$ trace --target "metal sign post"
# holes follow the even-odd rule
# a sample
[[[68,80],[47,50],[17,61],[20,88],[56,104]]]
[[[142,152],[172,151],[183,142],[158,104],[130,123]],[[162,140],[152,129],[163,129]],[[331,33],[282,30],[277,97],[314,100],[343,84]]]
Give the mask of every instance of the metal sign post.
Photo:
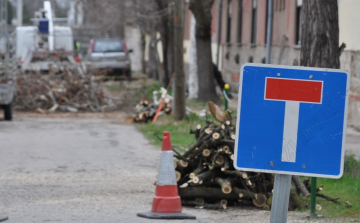
[[[290,193],[291,179],[291,175],[277,174],[275,174],[274,189],[272,202],[271,215],[270,223],[286,223],[289,201]]]
[[[311,194],[310,211],[310,218],[315,218],[316,216],[316,188],[317,178],[315,177],[311,177]]]
[[[340,178],[343,172],[345,133],[346,128],[349,82],[349,75],[343,70],[257,64],[244,64],[241,69],[239,92],[237,130],[235,144],[234,166],[237,170],[260,172],[275,173],[275,182],[274,186],[271,216],[271,223],[286,222],[287,212],[289,201],[291,181],[291,175],[333,178]]]
[[[306,103],[310,102],[315,103],[321,103],[323,85],[323,81],[313,81],[293,79],[274,78],[266,78],[265,95],[265,100],[284,101],[285,105],[284,127],[283,134],[283,145],[281,159],[282,162],[296,162],[296,146],[290,149],[290,147],[285,145],[296,145],[297,143],[298,123],[299,119],[300,103]],[[291,182],[291,175],[287,175],[275,174],[274,196],[272,202],[273,207],[271,214],[271,223],[279,223],[286,222]],[[281,73],[277,73],[277,77],[281,77]]]

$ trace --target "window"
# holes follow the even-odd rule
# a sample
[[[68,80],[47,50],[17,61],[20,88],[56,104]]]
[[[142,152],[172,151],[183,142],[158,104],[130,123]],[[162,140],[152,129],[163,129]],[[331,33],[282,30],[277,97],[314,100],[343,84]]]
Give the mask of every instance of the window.
[[[303,14],[302,11],[302,0],[297,0],[296,13],[296,21],[295,40],[295,44],[300,45],[301,45],[301,33],[302,29],[301,24]]]
[[[252,3],[252,23],[251,30],[252,28],[251,33],[251,43],[254,44],[256,43],[256,24],[257,20],[256,22],[257,14],[257,0],[253,0]]]
[[[285,0],[279,0],[278,7],[280,12],[281,11],[285,10]]]
[[[281,11],[285,10],[285,2],[287,1],[283,0],[276,0],[274,1],[275,11]]]
[[[226,42],[229,43],[230,43],[231,39],[231,19],[232,15],[231,10],[231,0],[228,0],[228,4],[227,9],[228,13],[227,22],[227,31]]]
[[[287,1],[283,0],[283,10],[285,10],[285,2]]]
[[[239,43],[241,43],[242,27],[242,0],[238,0],[238,23],[237,32],[238,30],[237,35],[237,43],[241,44]]]
[[[103,53],[110,52],[124,52],[124,49],[122,44],[120,40],[96,40],[93,48],[93,52],[99,52]]]

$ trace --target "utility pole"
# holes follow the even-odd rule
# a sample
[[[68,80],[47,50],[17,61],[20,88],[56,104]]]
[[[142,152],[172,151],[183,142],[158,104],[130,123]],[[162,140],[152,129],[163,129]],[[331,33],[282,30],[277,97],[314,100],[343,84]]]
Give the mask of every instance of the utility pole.
[[[17,0],[17,25],[18,27],[23,25],[23,0]]]
[[[185,78],[183,64],[183,51],[184,53],[183,46],[183,4],[184,4],[183,0],[175,0],[174,3],[174,32],[174,59],[175,75],[173,88],[174,102],[174,115],[177,120],[181,120],[185,118]]]

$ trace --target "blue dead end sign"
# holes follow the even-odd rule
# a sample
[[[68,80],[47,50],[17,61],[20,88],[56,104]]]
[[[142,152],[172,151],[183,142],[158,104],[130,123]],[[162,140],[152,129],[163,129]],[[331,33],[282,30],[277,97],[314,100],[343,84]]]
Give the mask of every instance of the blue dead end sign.
[[[321,177],[338,178],[342,176],[343,170],[344,144],[345,140],[348,98],[349,76],[347,72],[340,70],[303,67],[256,64],[244,64],[241,69],[236,139],[235,144],[235,155],[234,164],[235,168],[240,170]]]

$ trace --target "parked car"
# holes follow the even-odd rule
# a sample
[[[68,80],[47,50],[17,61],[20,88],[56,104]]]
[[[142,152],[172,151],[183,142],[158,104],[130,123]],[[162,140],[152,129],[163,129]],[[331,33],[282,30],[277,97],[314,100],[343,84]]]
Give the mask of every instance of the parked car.
[[[131,48],[128,51],[124,40],[116,38],[111,39],[95,39],[91,40],[87,56],[86,63],[87,67],[91,69],[91,68],[101,70],[107,69],[112,70],[114,75],[124,75],[128,78],[131,78],[131,62],[128,54],[132,52]]]

